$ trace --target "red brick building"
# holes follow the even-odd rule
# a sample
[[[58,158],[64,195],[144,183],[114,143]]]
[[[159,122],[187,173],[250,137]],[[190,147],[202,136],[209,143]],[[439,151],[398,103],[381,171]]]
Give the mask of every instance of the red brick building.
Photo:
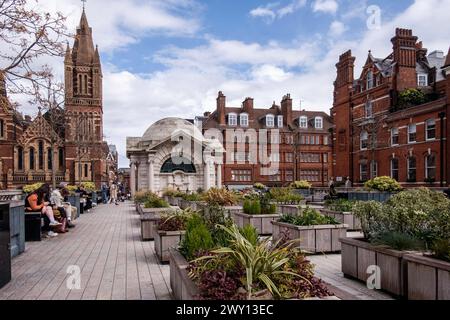
[[[227,149],[222,170],[223,184],[232,187],[238,188],[260,183],[270,186],[286,186],[294,181],[307,180],[317,186],[326,185],[331,173],[331,156],[332,152],[330,130],[332,126],[330,117],[325,112],[320,112],[293,110],[293,102],[289,94],[283,97],[280,106],[273,104],[270,108],[262,109],[255,108],[253,98],[247,98],[240,107],[227,107],[225,94],[219,92],[216,110],[212,113],[206,113],[204,117],[197,118],[197,122],[201,122],[205,137],[210,138],[219,136],[223,137],[222,145]],[[267,153],[259,146],[264,145],[264,140],[268,141]],[[266,170],[270,166],[273,170]]]
[[[391,41],[393,45],[393,52],[385,58],[375,58],[370,51],[360,76],[354,77],[354,65],[355,59],[349,51],[341,55],[337,64],[337,77],[335,83],[334,102],[331,114],[334,122],[333,141],[334,175],[339,179],[349,176],[353,182],[360,183],[377,176],[391,176],[406,186],[428,185],[437,187],[446,185],[450,180],[450,163],[448,159],[448,153],[450,149],[449,117],[450,107],[450,56],[441,51],[428,52],[413,34],[412,30],[398,29]]]

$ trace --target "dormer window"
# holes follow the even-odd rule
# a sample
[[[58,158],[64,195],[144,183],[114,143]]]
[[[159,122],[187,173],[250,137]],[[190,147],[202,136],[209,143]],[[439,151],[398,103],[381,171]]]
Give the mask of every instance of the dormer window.
[[[418,74],[418,86],[420,87],[424,87],[428,86],[428,75],[423,73],[422,74]]]
[[[244,127],[248,127],[249,123],[249,119],[248,114],[244,113],[243,112],[240,116],[240,126]]]
[[[237,126],[237,114],[233,113],[230,113],[228,116],[228,125],[231,126]]]
[[[277,118],[277,123],[279,128],[282,128],[283,126],[283,120],[284,120],[282,115],[279,115]]]
[[[366,85],[367,90],[369,90],[373,88],[374,86],[374,76],[372,71],[368,71],[367,76],[367,87]]]
[[[315,120],[315,128],[318,129],[323,129],[323,118],[321,117],[316,117]]]
[[[301,118],[300,116],[299,124],[300,128],[305,129],[309,128],[308,127],[308,118],[306,116],[302,116]]]
[[[267,115],[266,118],[266,126],[269,127],[274,127],[275,125],[275,117],[272,115]]]

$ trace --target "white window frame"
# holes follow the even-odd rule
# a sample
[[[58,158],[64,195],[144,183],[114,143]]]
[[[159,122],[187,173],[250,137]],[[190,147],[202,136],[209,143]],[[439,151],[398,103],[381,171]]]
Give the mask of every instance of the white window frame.
[[[248,127],[249,125],[249,115],[246,113],[241,113],[239,119],[240,117],[240,126],[243,127]]]
[[[276,127],[275,126],[275,116],[273,115],[267,115],[266,118],[266,126],[270,128]]]
[[[397,127],[393,128],[391,128],[391,144],[392,146],[396,146],[399,145],[399,128]],[[394,143],[394,139],[395,135],[397,138],[397,143]]]
[[[425,157],[425,177],[426,179],[430,179],[429,174],[429,172],[427,172],[431,169],[434,169],[435,173],[435,177],[430,177],[436,179],[437,179],[437,159],[436,154],[430,154]],[[429,157],[432,157],[433,155],[435,164],[434,166],[429,166],[428,161]]]
[[[366,90],[370,90],[370,89],[374,88],[374,75],[372,71],[370,70],[369,70],[366,77]]]
[[[308,127],[308,118],[305,116],[301,116],[299,120],[299,127],[303,129],[307,129]]]
[[[360,150],[366,150],[368,149],[369,139],[369,135],[367,131],[362,131],[360,135]],[[364,148],[363,145],[363,141],[366,141],[366,145]]]
[[[436,120],[434,119],[427,119],[425,123],[425,128],[426,140],[429,141],[436,140],[436,133],[437,135],[436,128]],[[434,137],[430,138],[429,135],[429,131],[432,130],[428,127],[432,126],[430,125],[434,126]]]
[[[409,124],[408,127],[408,142],[409,144],[418,142],[417,141],[417,124],[413,123],[415,124]],[[411,138],[411,134],[415,134],[415,139],[413,140],[409,139]],[[414,128],[414,130],[411,129]]]
[[[321,117],[316,117],[315,120],[315,128],[318,129],[323,129],[323,118]]]
[[[324,146],[328,146],[329,144],[328,136],[324,136],[323,139],[323,144]]]
[[[411,180],[417,181],[417,157],[413,156],[407,158],[407,179],[410,183]],[[414,170],[415,172],[415,179],[411,179],[410,174],[411,170]],[[413,158],[415,162],[415,166],[413,167],[411,167],[411,163],[410,162]]]
[[[419,73],[417,76],[417,83],[419,87],[427,87],[429,83],[428,82],[428,74],[424,73]]]
[[[394,171],[398,172],[397,173],[397,180],[396,178],[397,182],[399,178],[399,174],[400,166],[399,159],[397,158],[392,158],[390,161],[390,175],[392,179],[395,179],[394,175]],[[397,161],[397,169],[394,170],[393,165],[394,161]]]
[[[284,117],[282,115],[278,115],[280,116],[277,116],[277,124],[279,128],[283,128],[284,124]]]
[[[370,173],[371,179],[373,179],[377,177],[378,177],[378,162],[374,160],[372,160],[370,164]]]
[[[366,176],[367,179],[369,177],[369,173],[368,172],[369,168],[367,164],[363,163],[360,163],[360,181],[365,181],[366,179],[364,179],[363,174],[363,172],[365,172]],[[366,171],[365,171],[362,170],[363,166],[366,166]]]
[[[237,126],[238,124],[238,115],[235,113],[229,113],[228,116],[228,125],[231,126]]]

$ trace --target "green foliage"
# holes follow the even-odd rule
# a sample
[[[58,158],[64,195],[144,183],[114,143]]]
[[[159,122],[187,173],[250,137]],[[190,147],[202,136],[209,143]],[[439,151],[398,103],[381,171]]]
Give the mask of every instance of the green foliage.
[[[248,214],[249,215],[261,215],[261,205],[259,200],[245,200],[244,202],[243,209],[244,213]]]
[[[158,226],[158,230],[165,231],[184,231],[186,228],[186,222],[194,215],[198,213],[190,208],[186,208],[188,209],[182,210],[172,211],[162,214],[161,219]]]
[[[401,191],[402,189],[401,185],[394,179],[391,178],[386,176],[381,176],[383,177],[377,177],[373,179],[366,182],[365,185],[366,188],[371,190],[375,190],[383,192],[394,192]]]
[[[237,202],[237,198],[236,194],[231,191],[224,189],[211,188],[204,196],[204,200],[209,204],[207,205],[216,206],[214,205],[223,206],[232,206],[236,204]]]
[[[193,194],[183,194],[182,198],[186,201],[196,202],[200,202],[203,199],[201,194],[195,193],[191,193]]]
[[[149,192],[137,192],[134,197],[134,201],[137,203],[141,203],[141,204],[145,203],[149,196],[153,195],[153,193]]]
[[[185,256],[187,260],[192,260],[200,252],[206,251],[212,249],[214,246],[213,238],[204,220],[201,216],[195,214],[187,220],[186,227],[186,233],[184,239],[181,244],[181,253]]]
[[[293,215],[287,214],[282,216],[279,222],[286,223],[298,226],[304,226],[327,225],[336,225],[341,224],[333,218],[321,214],[316,210],[308,207],[303,209],[299,215]]]
[[[257,245],[259,236],[257,230],[254,226],[250,225],[245,225],[244,227],[239,230],[243,237],[251,243],[251,244],[255,246]]]
[[[27,185],[23,187],[23,191],[28,194],[34,192],[39,189],[39,188],[43,186],[43,183],[34,183],[36,184],[28,185]]]
[[[144,207],[147,208],[169,208],[170,206],[168,203],[157,195],[151,192],[146,192],[148,193],[145,193]]]
[[[291,188],[272,188],[269,193],[272,200],[279,203],[292,204],[296,204],[304,200],[302,196],[298,194],[293,193]]]
[[[312,188],[312,184],[307,181],[303,180],[299,181],[296,181],[291,184],[291,188],[298,189],[308,190]]]
[[[383,231],[383,227],[379,226],[382,222],[384,213],[383,212],[383,204],[379,202],[375,201],[371,201],[365,202],[359,201],[354,205],[353,210],[353,214],[360,219],[363,232],[366,239],[371,239],[372,235]]]
[[[258,190],[265,190],[266,188],[266,186],[264,184],[260,183],[255,183],[253,187]]]
[[[400,107],[414,106],[422,104],[427,102],[427,98],[426,96],[421,90],[417,89],[407,89],[405,90],[399,94],[398,103]]]
[[[86,191],[91,192],[96,191],[97,189],[97,188],[94,182],[84,182],[80,185],[84,187]]]
[[[220,206],[210,206],[203,212],[202,216],[205,222],[213,237],[213,241],[216,246],[224,246],[228,245],[229,241],[229,235],[222,229],[217,226],[221,225],[229,227],[233,225],[234,223],[232,219],[228,217],[226,213],[224,208]]]
[[[325,205],[328,209],[333,211],[340,212],[351,212],[353,209],[354,204],[355,206],[355,202],[344,199],[339,199],[335,200],[326,200]]]
[[[445,261],[450,262],[450,239],[439,239],[433,243],[432,248],[434,255],[437,259],[440,259]]]
[[[373,239],[371,243],[377,244],[386,245],[396,250],[423,250],[425,247],[425,243],[422,241],[414,237],[404,233],[396,232],[388,232],[377,235],[377,238]]]

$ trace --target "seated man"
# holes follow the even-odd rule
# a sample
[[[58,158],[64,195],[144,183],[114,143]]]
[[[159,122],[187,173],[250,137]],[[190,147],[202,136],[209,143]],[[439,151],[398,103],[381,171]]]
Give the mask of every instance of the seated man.
[[[68,228],[74,228],[75,226],[72,222],[72,211],[70,203],[67,203],[63,202],[64,198],[60,190],[60,189],[57,188],[52,192],[50,200],[56,209],[60,212],[63,217],[67,219],[67,224]],[[61,190],[65,188],[65,187],[64,183],[60,185]]]

